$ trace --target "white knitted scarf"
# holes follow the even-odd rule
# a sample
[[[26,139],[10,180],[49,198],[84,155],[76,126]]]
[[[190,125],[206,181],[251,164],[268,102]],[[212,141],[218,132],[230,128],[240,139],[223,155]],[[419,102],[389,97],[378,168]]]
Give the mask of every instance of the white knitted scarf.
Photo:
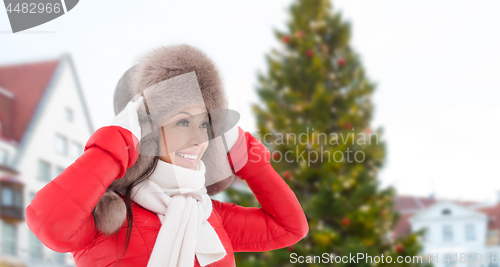
[[[156,168],[149,178],[132,190],[132,200],[143,207],[157,214],[162,224],[147,266],[152,267],[193,267],[195,254],[201,266],[205,266],[221,259],[225,256],[226,252],[216,232],[207,220],[212,210],[212,203],[205,186],[205,166],[203,161],[199,160],[199,171],[193,170],[174,165],[159,159]]]

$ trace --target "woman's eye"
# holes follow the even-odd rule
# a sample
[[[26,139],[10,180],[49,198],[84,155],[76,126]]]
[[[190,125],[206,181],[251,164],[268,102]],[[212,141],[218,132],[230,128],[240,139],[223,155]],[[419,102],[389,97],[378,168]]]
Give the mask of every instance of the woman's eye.
[[[201,127],[204,128],[208,128],[209,126],[209,122],[206,122],[202,124]]]
[[[185,119],[181,120],[175,125],[187,126],[189,126],[187,125],[191,122],[189,120]]]

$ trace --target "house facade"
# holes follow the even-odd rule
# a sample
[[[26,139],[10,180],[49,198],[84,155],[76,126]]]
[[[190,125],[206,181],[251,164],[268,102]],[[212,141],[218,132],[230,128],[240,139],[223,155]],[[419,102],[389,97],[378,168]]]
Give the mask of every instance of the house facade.
[[[74,65],[69,54],[65,54],[58,59],[39,62],[34,62],[0,66],[0,226],[0,266],[75,266],[70,253],[61,254],[53,251],[43,245],[34,235],[26,225],[24,211],[38,191],[76,160],[83,152],[85,143],[94,131]]]
[[[394,237],[396,237],[424,229],[424,234],[420,241],[424,247],[422,255],[432,257],[435,266],[461,266],[496,267],[500,266],[500,241],[499,237],[500,223],[500,202],[492,203],[463,202],[450,200],[436,200],[432,198],[427,198],[407,196],[397,196],[395,206],[400,214],[400,219],[394,231]]]

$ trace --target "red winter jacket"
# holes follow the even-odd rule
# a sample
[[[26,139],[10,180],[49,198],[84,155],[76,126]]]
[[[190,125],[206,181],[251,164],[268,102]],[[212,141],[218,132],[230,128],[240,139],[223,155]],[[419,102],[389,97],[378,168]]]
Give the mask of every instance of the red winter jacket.
[[[99,129],[92,135],[85,146],[85,152],[57,177],[38,192],[26,211],[26,222],[34,234],[49,248],[58,252],[72,252],[77,266],[81,267],[94,266],[98,267],[115,266],[122,254],[127,230],[126,221],[116,235],[104,235],[96,228],[92,212],[95,206],[110,184],[124,175],[127,169],[133,166],[138,157],[137,150],[128,148],[135,147],[130,133],[127,129],[117,126],[107,126]],[[235,175],[245,180],[262,207],[243,207],[235,204],[212,200],[213,208],[208,221],[218,234],[228,254],[222,259],[207,266],[211,267],[235,266],[234,252],[253,252],[273,250],[289,246],[298,242],[308,233],[308,224],[304,213],[294,193],[269,163],[270,153],[261,142],[239,127],[239,137],[228,157],[231,166],[241,164],[246,153],[248,161]],[[131,237],[128,249],[118,266],[130,266],[137,267],[146,266],[153,248],[161,224],[157,215],[133,203],[133,214],[134,218]],[[195,256],[194,266],[200,266]]]

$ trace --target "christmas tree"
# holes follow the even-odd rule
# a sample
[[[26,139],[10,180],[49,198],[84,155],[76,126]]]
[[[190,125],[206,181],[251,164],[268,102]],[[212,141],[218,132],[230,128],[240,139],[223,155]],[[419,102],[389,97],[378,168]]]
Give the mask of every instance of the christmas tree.
[[[384,257],[384,262],[372,263],[368,260],[362,260],[355,263],[334,263],[338,266],[421,266],[413,261],[406,263],[395,263],[398,257],[421,255],[421,246],[418,236],[423,235],[422,231],[395,239],[390,235],[400,215],[393,211],[394,187],[380,189],[377,174],[384,163],[386,151],[382,127],[372,131],[370,125],[373,109],[371,98],[377,85],[367,78],[359,57],[349,45],[351,29],[349,22],[342,21],[341,14],[334,11],[329,0],[296,0],[290,7],[290,19],[285,32],[274,29],[274,33],[281,45],[281,49],[273,49],[266,57],[268,68],[267,73],[258,75],[259,84],[257,91],[263,103],[252,106],[257,119],[258,138],[272,153],[271,163],[296,194],[308,219],[310,229],[308,235],[298,243],[286,248],[265,252],[248,252],[235,254],[237,266],[319,266],[323,264],[316,259],[316,263],[292,263],[291,253],[296,253],[296,257],[300,256],[330,254],[334,256],[347,256],[359,253],[373,257]],[[250,192],[229,187],[227,191],[229,200],[243,206],[260,206]],[[393,263],[386,263],[389,255]]]

